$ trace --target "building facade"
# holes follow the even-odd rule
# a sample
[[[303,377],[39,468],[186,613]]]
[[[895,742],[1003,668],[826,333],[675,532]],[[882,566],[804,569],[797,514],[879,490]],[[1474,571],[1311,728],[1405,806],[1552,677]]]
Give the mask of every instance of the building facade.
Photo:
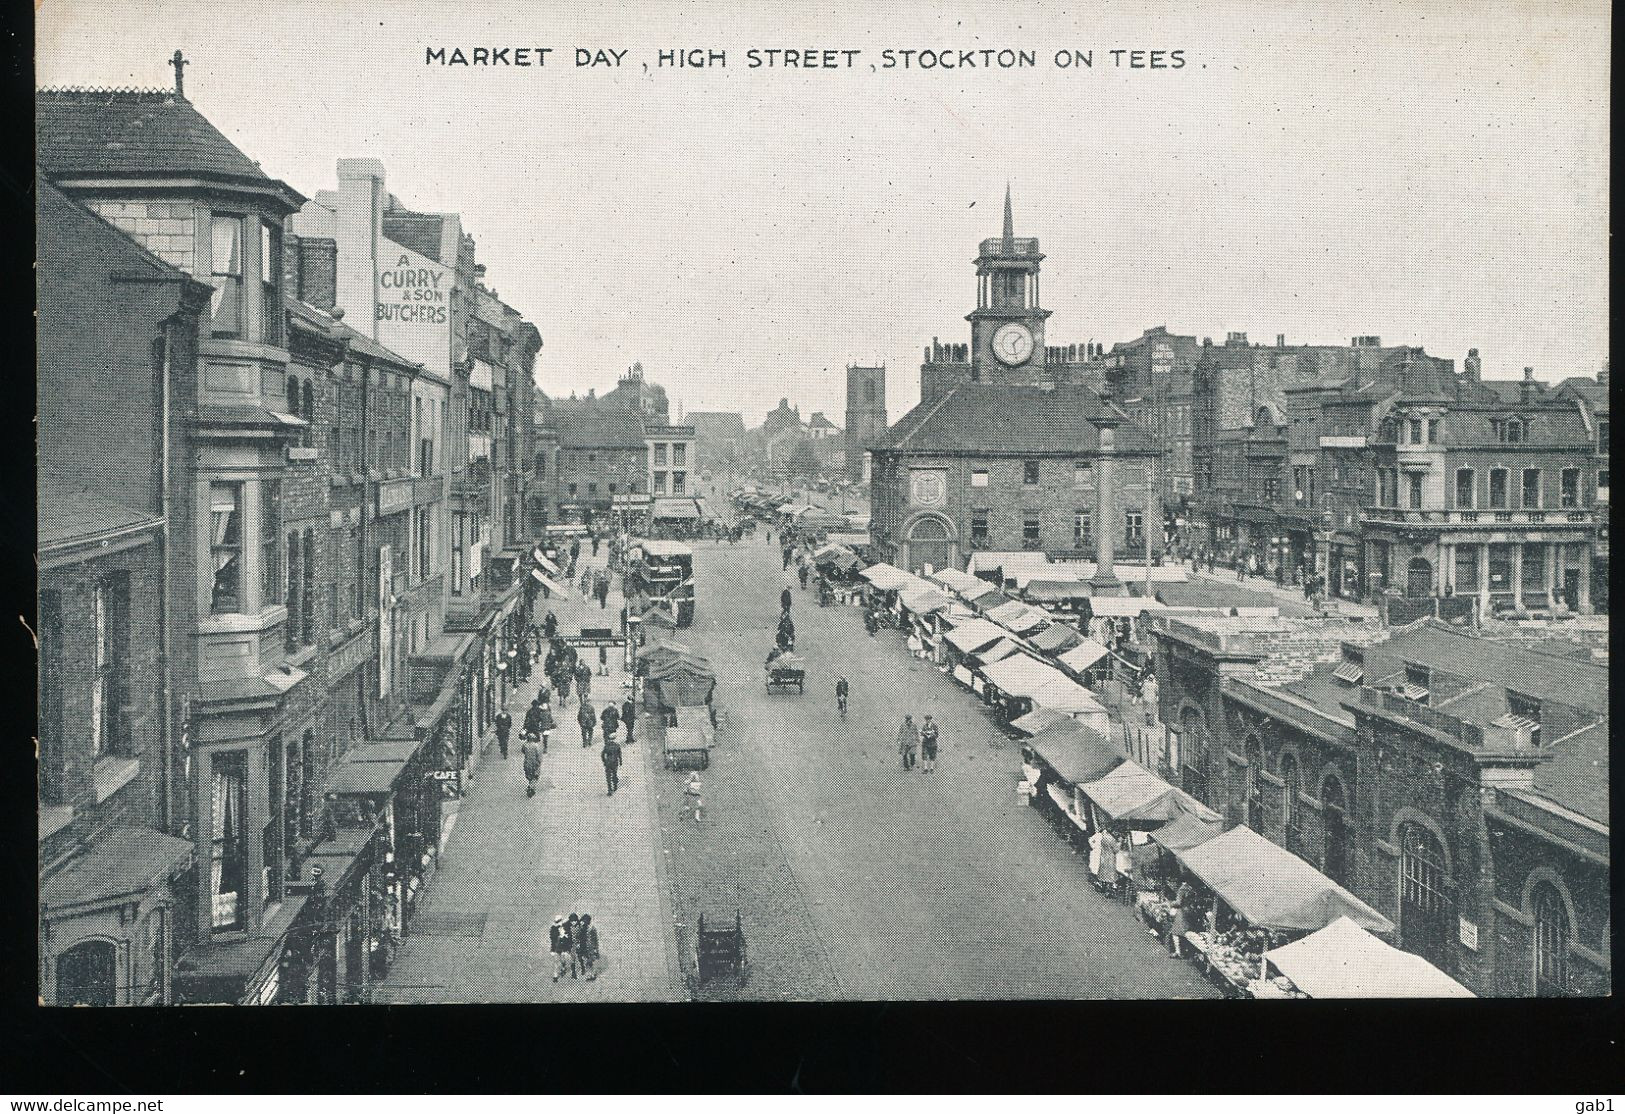
[[[868,447],[883,438],[889,425],[886,406],[885,365],[881,364],[874,367],[848,365],[846,372],[846,440],[844,462],[847,478],[855,482],[866,482],[869,477]]]
[[[1200,347],[1195,337],[1171,334],[1164,325],[1145,330],[1140,338],[1115,344],[1100,359],[1106,392],[1137,423],[1165,447],[1166,454],[1160,476],[1160,491],[1172,519],[1169,525],[1183,528],[1187,501],[1194,490],[1191,412],[1191,383]]]

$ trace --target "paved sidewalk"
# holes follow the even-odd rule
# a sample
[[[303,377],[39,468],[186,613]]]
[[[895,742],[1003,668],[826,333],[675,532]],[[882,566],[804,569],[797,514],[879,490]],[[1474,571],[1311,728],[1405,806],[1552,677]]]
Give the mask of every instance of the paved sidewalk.
[[[518,735],[524,712],[540,680],[539,669],[509,704],[515,727],[508,760],[501,759],[493,736],[487,739],[442,859],[393,966],[374,996],[378,1003],[612,1001],[680,1000],[668,891],[658,861],[661,851],[652,792],[640,747],[646,746],[643,729],[625,753],[617,794],[608,797],[596,733],[593,747],[583,747],[575,719],[578,697],[553,712],[557,721],[535,799],[526,798]],[[553,979],[546,938],[554,914],[590,913],[599,931],[602,957],[597,981]],[[620,591],[612,591],[607,609],[584,605],[573,585],[570,600],[537,600],[538,615],[554,610],[566,635],[586,626],[618,626],[621,603]],[[594,676],[589,697],[600,712],[606,697],[624,700],[622,659],[612,652],[609,677]],[[596,671],[596,650],[581,654]]]

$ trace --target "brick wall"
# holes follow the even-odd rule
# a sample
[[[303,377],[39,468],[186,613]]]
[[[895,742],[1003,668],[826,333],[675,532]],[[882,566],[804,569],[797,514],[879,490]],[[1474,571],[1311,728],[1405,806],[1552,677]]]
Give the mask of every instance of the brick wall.
[[[1529,834],[1491,821],[1488,841],[1495,879],[1495,898],[1523,916],[1515,917],[1498,910],[1494,936],[1495,958],[1495,994],[1525,996],[1533,993],[1534,950],[1533,899],[1535,885],[1544,882],[1560,887],[1569,917],[1573,942],[1600,959],[1608,956],[1611,948],[1608,869]],[[1611,974],[1608,966],[1570,948],[1569,962],[1571,988],[1578,994],[1603,995],[1611,993]]]

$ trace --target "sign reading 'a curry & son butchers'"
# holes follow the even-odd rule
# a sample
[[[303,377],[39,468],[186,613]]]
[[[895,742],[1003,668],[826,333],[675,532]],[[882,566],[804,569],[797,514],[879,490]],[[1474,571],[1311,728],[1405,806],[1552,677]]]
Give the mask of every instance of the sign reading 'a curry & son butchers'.
[[[450,271],[443,268],[415,265],[410,256],[402,253],[394,267],[380,267],[378,274],[378,297],[376,315],[378,321],[443,325],[449,322],[449,298],[452,279]]]

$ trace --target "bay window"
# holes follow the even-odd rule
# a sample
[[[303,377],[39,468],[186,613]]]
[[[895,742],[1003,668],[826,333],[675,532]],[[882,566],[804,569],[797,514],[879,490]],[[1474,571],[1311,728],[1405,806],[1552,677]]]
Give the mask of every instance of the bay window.
[[[211,566],[213,579],[210,609],[213,614],[237,613],[243,611],[242,558],[242,513],[243,483],[230,482],[210,484],[210,530]]]
[[[280,224],[262,220],[260,231],[260,277],[262,320],[262,335],[265,343],[275,345],[282,343],[283,327],[283,311],[281,299],[282,263],[282,230]]]
[[[244,891],[247,869],[247,851],[245,839],[247,762],[245,752],[237,751],[213,756],[210,801],[210,866],[211,928],[215,931],[232,931],[244,927]]]
[[[243,220],[241,216],[214,214],[211,223],[211,282],[214,288],[211,307],[211,334],[216,337],[241,337],[243,333],[242,283],[243,279]]]

